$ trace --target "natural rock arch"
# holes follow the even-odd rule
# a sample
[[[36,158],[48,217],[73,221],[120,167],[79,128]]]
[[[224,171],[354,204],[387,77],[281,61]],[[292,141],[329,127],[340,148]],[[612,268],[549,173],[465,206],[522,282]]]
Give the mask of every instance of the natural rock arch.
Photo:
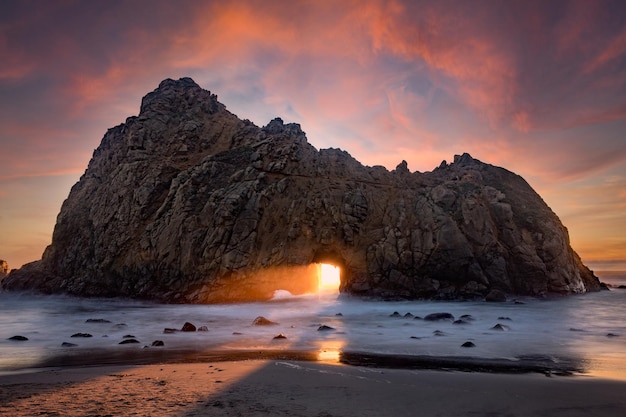
[[[494,288],[516,294],[536,295],[578,293],[601,288],[598,280],[571,248],[567,231],[558,218],[522,178],[506,170],[480,162],[467,154],[456,156],[451,164],[444,162],[430,173],[411,172],[403,160],[393,172],[379,166],[365,167],[341,149],[316,149],[309,144],[300,126],[275,119],[262,129],[233,115],[211,94],[186,77],[177,81],[165,80],[142,100],[140,114],[107,131],[82,177],[71,191],[58,216],[52,241],[40,260],[11,273],[1,282],[4,290],[34,289],[46,292],[63,292],[87,296],[126,296],[176,302],[208,302],[266,298],[277,285],[299,287],[298,273],[304,273],[310,264],[325,259],[342,264],[342,292],[387,298],[426,298],[449,299],[482,297]]]

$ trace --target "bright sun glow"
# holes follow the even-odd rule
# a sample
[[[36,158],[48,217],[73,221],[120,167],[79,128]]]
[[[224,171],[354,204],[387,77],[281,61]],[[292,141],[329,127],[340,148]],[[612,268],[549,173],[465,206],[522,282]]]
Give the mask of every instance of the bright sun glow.
[[[333,265],[327,264],[320,264],[319,287],[319,291],[338,291],[340,283],[340,271],[339,267]]]

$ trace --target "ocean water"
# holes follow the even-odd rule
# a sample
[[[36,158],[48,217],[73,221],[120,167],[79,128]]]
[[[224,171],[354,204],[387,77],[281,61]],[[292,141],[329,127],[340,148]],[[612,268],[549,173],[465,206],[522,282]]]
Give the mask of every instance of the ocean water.
[[[587,375],[626,380],[626,289],[616,288],[626,284],[626,273],[599,273],[602,280],[614,286],[613,290],[552,299],[517,298],[519,302],[491,303],[480,301],[449,302],[433,301],[407,301],[389,302],[365,300],[332,293],[295,296],[280,290],[270,302],[208,305],[173,305],[115,299],[89,299],[61,296],[47,296],[17,293],[0,293],[0,374],[54,365],[75,364],[87,365],[120,361],[168,360],[176,353],[198,358],[205,352],[250,352],[261,355],[265,352],[302,352],[315,359],[328,362],[344,362],[353,354],[383,358],[458,358],[462,361],[504,360],[512,363],[545,362]],[[466,324],[455,324],[451,321],[425,321],[423,316],[444,311],[458,319],[463,315],[472,315]],[[165,328],[181,329],[185,322],[207,327],[209,331],[188,333],[164,333]],[[268,326],[256,326],[251,323],[260,315],[278,324]],[[141,343],[119,345],[125,336],[132,336]],[[8,340],[15,335],[27,337],[27,341]],[[156,339],[165,342],[163,347],[150,346]],[[77,333],[88,333],[93,337],[71,337]],[[469,348],[460,346],[469,340],[476,346]],[[317,330],[322,324],[333,328],[326,331]],[[86,322],[90,319],[102,319],[108,322]],[[73,347],[62,347],[63,342],[77,345]],[[284,335],[285,339],[273,339],[278,334]],[[499,323],[505,330],[493,329]]]

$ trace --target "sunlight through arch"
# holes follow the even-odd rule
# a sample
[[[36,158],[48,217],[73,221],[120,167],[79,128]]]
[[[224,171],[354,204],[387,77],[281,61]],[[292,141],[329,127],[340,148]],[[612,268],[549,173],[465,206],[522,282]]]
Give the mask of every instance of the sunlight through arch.
[[[340,281],[340,267],[330,264],[319,264],[319,292],[339,292]]]

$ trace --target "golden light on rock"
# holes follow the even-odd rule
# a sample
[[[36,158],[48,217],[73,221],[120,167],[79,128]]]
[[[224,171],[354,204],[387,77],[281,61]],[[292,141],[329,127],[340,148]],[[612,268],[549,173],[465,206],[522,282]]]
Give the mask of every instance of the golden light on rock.
[[[340,284],[340,268],[334,265],[330,264],[319,264],[319,292],[338,292]]]

